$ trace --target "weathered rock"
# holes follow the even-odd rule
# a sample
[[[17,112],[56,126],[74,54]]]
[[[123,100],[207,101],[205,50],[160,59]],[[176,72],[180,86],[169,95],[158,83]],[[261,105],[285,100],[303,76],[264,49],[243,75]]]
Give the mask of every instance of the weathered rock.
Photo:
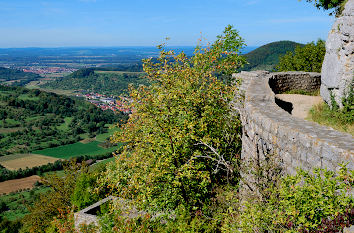
[[[327,103],[331,105],[331,94],[335,96],[335,100],[342,108],[342,97],[346,98],[349,94],[350,88],[353,84],[354,50],[354,0],[349,0],[346,5],[342,14],[334,23],[329,33],[326,43],[326,53],[322,67],[321,76],[321,96]]]

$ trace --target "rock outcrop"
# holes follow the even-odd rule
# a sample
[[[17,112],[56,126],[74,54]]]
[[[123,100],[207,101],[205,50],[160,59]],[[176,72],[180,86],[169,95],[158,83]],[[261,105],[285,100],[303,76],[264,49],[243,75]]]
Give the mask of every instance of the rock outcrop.
[[[336,102],[342,107],[342,98],[348,96],[350,89],[353,85],[354,67],[354,0],[348,0],[348,1],[342,14],[334,23],[329,33],[326,43],[326,53],[322,67],[321,75],[321,96],[327,103],[331,105],[331,93],[334,97]]]

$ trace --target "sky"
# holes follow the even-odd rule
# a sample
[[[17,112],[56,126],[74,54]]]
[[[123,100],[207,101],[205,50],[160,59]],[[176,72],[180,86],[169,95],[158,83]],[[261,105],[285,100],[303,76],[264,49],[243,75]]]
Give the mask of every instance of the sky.
[[[282,40],[290,40],[302,43],[306,43],[320,39],[326,39],[331,26],[334,21],[334,16],[328,16],[328,12],[315,8],[312,4],[305,1],[291,0],[0,0],[0,48],[41,47],[106,46],[155,46],[163,42],[166,37],[171,38],[167,45],[176,46],[191,46],[196,45],[200,36],[204,38],[205,43],[214,41],[217,35],[221,34],[224,28],[229,24],[233,25],[244,39],[248,46],[259,46],[271,42]]]

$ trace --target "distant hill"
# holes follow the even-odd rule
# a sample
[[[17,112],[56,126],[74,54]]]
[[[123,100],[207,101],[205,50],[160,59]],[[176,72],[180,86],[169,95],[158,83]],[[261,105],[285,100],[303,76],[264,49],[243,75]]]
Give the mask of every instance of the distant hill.
[[[289,41],[279,41],[277,42],[273,42],[262,46],[244,55],[246,58],[249,64],[242,68],[241,71],[260,70],[269,70],[269,71],[273,70],[275,66],[279,63],[279,56],[286,54],[286,52],[295,50],[296,46],[302,46],[304,45],[295,42]]]
[[[2,67],[0,67],[0,84],[3,83],[13,86],[23,86],[29,82],[37,80],[41,78],[38,74],[26,72],[24,72],[20,70],[10,69]]]
[[[128,88],[129,84],[138,85],[143,84],[147,84],[147,80],[143,78],[144,74],[143,72],[125,71],[118,71],[114,69],[105,68],[84,68],[86,69],[81,69],[67,76],[45,84],[40,86],[43,88],[55,89],[70,90],[81,90],[93,92],[97,92],[102,94],[113,95],[121,95],[128,94]],[[141,70],[137,65],[136,70]]]

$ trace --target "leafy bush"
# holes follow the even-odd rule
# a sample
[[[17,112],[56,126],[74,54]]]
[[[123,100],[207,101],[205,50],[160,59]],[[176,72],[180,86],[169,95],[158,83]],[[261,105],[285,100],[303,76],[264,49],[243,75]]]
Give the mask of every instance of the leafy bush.
[[[85,172],[80,174],[80,175],[77,179],[73,193],[71,197],[71,202],[80,210],[98,201],[99,199],[99,195],[93,191],[95,186],[97,178],[97,174],[89,172]]]
[[[298,168],[297,175],[288,175],[280,179],[278,184],[272,185],[263,190],[269,195],[266,199],[258,198],[250,198],[244,201],[237,220],[232,225],[234,230],[245,232],[339,232],[343,227],[353,225],[354,213],[354,199],[350,194],[353,188],[354,180],[354,171],[349,171],[343,164],[337,173],[323,169],[316,168],[310,173]]]
[[[131,218],[124,216],[122,211],[116,211],[113,213],[107,214],[100,219],[101,232],[106,233],[111,232],[128,233],[153,232],[178,232],[182,233],[189,232],[219,232],[219,228],[218,221],[215,221],[202,215],[200,211],[193,215],[189,211],[186,207],[180,206],[174,212],[174,216],[168,215],[153,216],[147,213],[141,215],[137,217]]]
[[[243,41],[235,30],[230,26],[225,29],[224,35],[218,37],[217,41],[207,48],[197,47],[194,56],[188,57],[183,53],[176,55],[171,51],[166,51],[161,47],[160,57],[154,62],[150,59],[144,60],[144,70],[151,81],[151,86],[131,90],[132,104],[133,113],[122,131],[116,133],[113,137],[114,142],[123,142],[127,143],[122,154],[116,159],[116,163],[109,166],[102,182],[103,187],[110,187],[114,195],[127,199],[133,199],[141,206],[152,209],[174,209],[181,204],[193,210],[200,208],[209,201],[212,196],[214,186],[229,183],[238,184],[238,157],[241,147],[240,133],[241,123],[238,117],[231,114],[230,102],[233,98],[234,88],[217,79],[216,75],[229,75],[246,61],[237,53],[243,45]]]

